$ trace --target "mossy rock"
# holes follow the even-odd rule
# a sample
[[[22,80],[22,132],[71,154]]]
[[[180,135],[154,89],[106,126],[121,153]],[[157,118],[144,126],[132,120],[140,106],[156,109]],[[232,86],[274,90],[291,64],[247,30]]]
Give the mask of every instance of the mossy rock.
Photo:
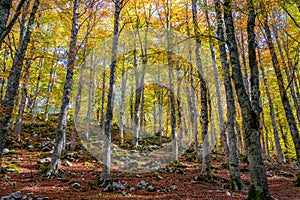
[[[22,170],[18,168],[15,164],[10,164],[5,167],[5,171],[12,172],[17,172],[18,173],[22,172]]]

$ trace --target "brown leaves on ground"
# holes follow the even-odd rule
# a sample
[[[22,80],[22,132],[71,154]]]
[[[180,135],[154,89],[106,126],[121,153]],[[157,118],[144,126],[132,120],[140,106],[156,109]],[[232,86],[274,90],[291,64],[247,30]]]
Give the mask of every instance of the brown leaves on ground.
[[[0,196],[8,195],[17,191],[21,191],[23,195],[31,196],[33,197],[37,195],[51,199],[147,199],[231,199],[244,199],[248,196],[246,191],[233,192],[228,189],[229,171],[224,168],[222,155],[212,155],[212,178],[207,180],[198,176],[201,168],[199,162],[187,162],[187,156],[181,157],[181,163],[180,170],[176,170],[176,165],[170,167],[166,170],[164,169],[149,173],[139,174],[133,174],[115,171],[112,172],[112,181],[125,185],[125,190],[112,192],[108,192],[105,188],[98,187],[97,182],[102,169],[98,163],[86,153],[79,154],[77,161],[69,163],[62,159],[62,168],[63,172],[60,177],[49,179],[43,175],[41,165],[37,163],[41,158],[41,152],[30,152],[26,150],[18,150],[13,154],[8,156],[4,155],[4,169],[7,166],[15,166],[19,172],[8,172],[0,175]],[[268,178],[271,196],[281,200],[287,200],[300,199],[300,188],[294,187],[294,182],[297,171],[296,166],[292,164],[286,165],[280,165],[276,163],[265,162],[267,169]],[[249,174],[246,170],[242,170],[241,177],[246,187],[249,187]],[[143,181],[150,185],[148,189],[138,189],[137,185]],[[245,169],[245,163],[241,163],[241,168]]]

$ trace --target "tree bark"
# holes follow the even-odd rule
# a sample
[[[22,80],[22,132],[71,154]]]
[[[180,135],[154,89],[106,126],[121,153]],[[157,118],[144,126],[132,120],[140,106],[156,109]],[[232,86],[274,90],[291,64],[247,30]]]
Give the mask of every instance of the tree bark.
[[[226,163],[229,163],[229,151],[228,142],[226,134],[226,129],[224,115],[222,104],[222,98],[220,88],[219,74],[218,72],[216,58],[215,48],[213,44],[212,38],[210,37],[209,39],[211,55],[212,63],[214,74],[215,81],[214,82],[215,87],[217,95],[217,106],[219,115],[219,119],[220,135],[222,139],[224,148],[225,156]],[[211,26],[207,9],[205,9],[205,14],[208,27],[211,29]],[[207,0],[203,0],[205,8],[206,6],[207,8]]]
[[[114,89],[116,74],[117,55],[118,45],[118,40],[120,32],[119,31],[119,20],[123,1],[121,0],[115,0],[114,3],[115,10],[114,15],[114,23],[113,42],[112,46],[110,70],[109,89],[107,103],[106,117],[105,126],[104,138],[103,161],[103,167],[102,176],[99,182],[101,186],[105,186],[110,182],[111,178],[110,167],[111,169],[111,139],[112,121],[113,117],[114,97]]]
[[[300,166],[300,144],[299,130],[298,129],[295,120],[291,106],[286,92],[283,78],[275,49],[268,22],[268,17],[266,13],[265,12],[264,27],[266,33],[267,41],[267,42],[271,56],[273,67],[275,71],[277,79],[277,82],[279,89],[281,99],[284,109],[285,113],[293,140],[297,157],[297,160],[298,166]],[[297,182],[300,186],[300,168],[298,167],[299,171],[298,170]]]
[[[201,170],[202,175],[206,176],[210,176],[210,149],[208,135],[208,113],[207,92],[208,94],[207,84],[204,77],[202,69],[202,61],[200,56],[201,40],[200,36],[199,31],[197,16],[197,9],[196,0],[192,0],[192,8],[193,18],[194,30],[196,45],[195,53],[196,57],[196,62],[198,75],[200,80],[200,84],[201,104],[201,118],[200,120],[201,124],[202,138],[203,142],[202,161],[202,172]]]
[[[8,47],[6,46],[4,51],[3,60],[3,65],[2,74],[4,75],[5,74],[7,69],[6,70],[7,65],[7,61],[9,52]],[[1,106],[3,101],[4,89],[5,83],[6,81],[4,76],[3,76],[2,76],[0,80],[1,85],[0,96],[0,106]]]
[[[79,71],[79,79],[78,83],[77,92],[75,100],[75,105],[74,114],[72,131],[71,140],[71,149],[75,149],[76,144],[76,140],[78,121],[78,117],[80,110],[81,99],[84,74],[84,72],[86,68],[86,62],[88,43],[89,39],[88,35],[90,30],[90,23],[88,23],[86,32],[87,30],[86,37],[84,42],[83,57],[82,64]]]
[[[7,35],[8,35],[16,21],[21,13],[21,9],[26,0],[20,0],[20,1],[15,11],[15,13],[9,23],[7,24],[10,13],[10,11],[12,7],[12,0],[1,0],[0,3],[0,48],[3,42],[3,41]]]
[[[34,93],[33,101],[31,109],[31,121],[36,120],[36,114],[37,116],[36,109],[38,100],[37,100],[39,92],[41,80],[42,74],[42,70],[43,66],[44,58],[42,57],[39,62],[39,74],[37,80],[36,86],[33,93]]]
[[[237,146],[237,137],[235,132],[236,112],[235,107],[235,103],[233,89],[231,81],[231,77],[230,72],[227,56],[225,43],[222,41],[225,41],[224,32],[223,26],[222,13],[220,5],[220,0],[215,0],[215,4],[217,23],[217,35],[220,39],[218,42],[222,67],[223,75],[223,79],[225,90],[226,97],[227,113],[227,128],[229,144],[229,158],[230,182],[230,188],[234,190],[238,190],[242,189],[242,183],[240,178],[239,163],[238,151]]]
[[[289,84],[289,87],[293,101],[296,112],[297,119],[298,121],[298,125],[300,125],[300,109],[299,104],[296,93],[294,85],[294,82],[293,77],[290,72],[283,53],[282,46],[279,39],[277,27],[274,24],[273,29],[273,31],[278,48],[279,52],[282,62],[285,73]],[[289,60],[289,57],[288,58]]]
[[[273,103],[270,90],[267,81],[265,73],[264,68],[261,62],[261,56],[260,51],[258,48],[258,52],[260,63],[260,68],[264,85],[265,87],[267,97],[269,104],[270,113],[272,126],[273,130],[275,143],[277,155],[277,159],[279,163],[284,163],[285,161],[284,154],[283,154],[280,142],[278,130],[275,116]]]
[[[22,85],[22,94],[21,101],[19,106],[18,117],[15,127],[14,132],[17,136],[18,137],[21,132],[22,128],[23,116],[25,110],[27,94],[27,86],[29,75],[29,69],[31,65],[31,59],[33,58],[27,58],[26,60],[25,69],[24,76],[23,74],[24,79],[24,83]]]
[[[20,47],[17,51],[15,56],[13,60],[12,68],[9,75],[7,88],[5,97],[3,102],[1,106],[0,123],[0,172],[1,170],[2,158],[2,154],[7,138],[8,129],[10,125],[10,121],[14,107],[15,102],[19,84],[23,61],[25,57],[26,52],[34,26],[35,16],[37,12],[40,2],[39,0],[35,0],[29,19],[25,36]]]
[[[230,60],[232,67],[232,77],[234,82],[239,104],[241,109],[243,122],[243,126],[245,137],[245,145],[249,163],[251,186],[248,195],[248,199],[271,199],[269,192],[265,168],[262,157],[262,152],[260,142],[259,112],[257,106],[257,99],[259,107],[259,94],[257,82],[258,75],[256,69],[257,67],[255,54],[253,54],[253,44],[255,53],[255,39],[254,29],[255,21],[254,9],[252,0],[248,0],[248,21],[247,25],[248,39],[249,64],[251,71],[251,97],[254,99],[252,103],[246,91],[241,70],[241,66],[239,60],[239,55],[235,35],[234,25],[232,15],[232,0],[224,0],[224,15],[227,37],[227,43],[229,48]]]
[[[80,0],[74,0],[73,11],[72,25],[70,42],[69,47],[68,60],[67,67],[66,82],[65,80],[63,95],[58,124],[55,142],[55,146],[53,155],[51,161],[51,168],[47,174],[49,178],[49,176],[55,175],[59,172],[60,166],[60,157],[62,152],[64,148],[66,135],[67,123],[67,118],[69,106],[70,96],[71,89],[74,70],[74,65],[76,57],[77,49],[77,37],[79,28],[78,26],[79,10],[79,6]]]
[[[172,139],[173,159],[178,162],[178,146],[176,128],[176,114],[175,101],[174,82],[173,65],[173,61],[171,57],[172,50],[171,47],[171,34],[170,36],[171,26],[170,22],[171,14],[171,5],[168,0],[167,0],[166,4],[166,21],[167,41],[167,57],[169,84],[169,96],[171,112],[171,129]]]
[[[52,63],[51,69],[49,75],[49,79],[47,89],[47,93],[45,105],[46,105],[45,108],[45,122],[47,122],[49,117],[49,112],[50,102],[52,90],[54,84],[55,76],[54,78],[55,69],[58,63],[57,61],[54,65],[54,60]]]
[[[126,73],[125,75],[125,55],[123,58],[123,62],[121,76],[122,76],[121,81],[122,82],[121,89],[120,109],[119,118],[119,126],[120,140],[120,144],[123,145],[124,141],[124,135],[123,137],[124,131],[124,110],[125,94],[126,90],[127,76],[128,74]]]
[[[91,54],[91,60],[89,68],[89,88],[88,105],[88,109],[86,117],[86,123],[85,136],[87,141],[91,140],[90,139],[90,127],[92,111],[92,107],[94,104],[94,88],[95,86],[94,81],[95,83],[94,76],[94,51],[92,51]]]
[[[102,88],[101,103],[101,118],[100,122],[102,130],[106,129],[105,128],[104,125],[105,127],[105,104],[104,106],[105,102],[105,94],[106,78],[106,59],[104,62],[103,76],[102,83]]]
[[[179,66],[177,66],[177,70],[176,73],[178,86],[177,87],[177,96],[176,100],[178,108],[177,112],[178,118],[178,148],[180,153],[184,152],[183,151],[184,146],[183,135],[183,118],[182,120],[183,113],[183,109],[181,101],[181,84],[182,80]]]

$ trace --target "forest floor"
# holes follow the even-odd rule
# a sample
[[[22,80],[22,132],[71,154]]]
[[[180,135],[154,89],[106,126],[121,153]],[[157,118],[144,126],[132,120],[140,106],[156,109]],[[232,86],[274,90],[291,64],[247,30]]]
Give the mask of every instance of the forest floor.
[[[8,145],[10,152],[4,155],[3,162],[4,173],[0,174],[0,197],[11,194],[18,191],[25,195],[34,199],[66,199],[70,200],[85,199],[214,199],[219,200],[228,199],[246,199],[247,195],[246,191],[233,192],[229,190],[229,174],[228,170],[224,164],[224,155],[216,153],[211,153],[212,177],[210,180],[199,177],[201,169],[201,161],[196,161],[191,158],[192,153],[184,155],[180,157],[180,164],[171,164],[167,168],[145,173],[131,173],[112,170],[112,180],[121,188],[111,191],[107,188],[102,188],[97,185],[97,181],[101,172],[101,165],[85,150],[78,151],[75,158],[71,158],[67,156],[62,160],[62,167],[63,173],[60,177],[48,178],[44,174],[45,164],[41,164],[41,160],[47,161],[47,158],[52,156],[51,152],[47,152],[41,144],[44,137],[35,135],[34,139],[28,139],[33,133],[29,133],[30,125],[24,126],[25,132],[27,127],[27,132],[22,140],[29,140],[34,145],[23,144],[18,147],[17,142],[10,138]],[[268,180],[270,192],[273,197],[280,200],[293,200],[300,199],[300,187],[294,187],[294,181],[297,171],[297,167],[293,162],[288,164],[282,165],[273,162],[265,161],[268,176]],[[249,187],[249,173],[246,163],[241,161],[240,166],[242,179],[245,187]],[[50,128],[40,127],[39,131],[44,134],[48,131],[54,131]],[[74,155],[69,149],[65,155]],[[39,196],[44,198],[36,198]]]

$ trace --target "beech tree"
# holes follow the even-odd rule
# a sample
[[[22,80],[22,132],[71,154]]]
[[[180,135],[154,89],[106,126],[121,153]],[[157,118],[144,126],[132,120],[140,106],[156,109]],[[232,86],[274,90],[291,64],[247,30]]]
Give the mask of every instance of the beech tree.
[[[300,139],[299,132],[291,106],[289,100],[287,93],[285,88],[284,81],[280,68],[280,66],[275,49],[269,26],[267,12],[265,12],[264,15],[264,28],[266,35],[267,39],[267,43],[271,56],[273,67],[275,71],[277,79],[277,82],[282,103],[283,104],[286,117],[290,130],[295,148],[297,159],[298,166],[300,166]],[[300,167],[299,169],[296,182],[300,185]]]
[[[215,4],[217,23],[217,35],[219,39],[218,42],[219,47],[221,64],[222,64],[223,78],[226,96],[227,110],[227,130],[229,145],[229,158],[230,182],[230,188],[234,190],[240,190],[242,186],[240,176],[239,167],[239,162],[237,146],[237,137],[235,133],[236,112],[235,107],[235,102],[231,80],[231,75],[228,61],[227,57],[224,33],[222,16],[222,12],[219,0],[215,0]]]
[[[6,94],[2,104],[1,103],[0,126],[0,170],[1,172],[2,158],[2,153],[7,139],[7,135],[10,124],[10,122],[15,103],[17,91],[19,86],[20,78],[22,67],[26,52],[31,36],[34,26],[35,18],[40,2],[39,0],[35,0],[33,5],[27,25],[26,32],[24,38],[14,57],[12,67],[8,79],[8,85],[6,90]]]
[[[251,183],[248,199],[271,199],[269,192],[265,168],[262,157],[262,152],[260,142],[260,136],[259,115],[260,111],[259,102],[259,87],[258,70],[255,51],[255,32],[254,34],[255,20],[254,6],[252,0],[247,0],[248,16],[247,30],[248,36],[249,65],[251,70],[251,100],[247,94],[243,80],[236,39],[235,36],[235,31],[232,14],[232,0],[224,0],[224,17],[226,28],[227,42],[229,49],[231,68],[232,66],[232,76],[242,115],[246,151],[249,162],[249,166]]]
[[[114,3],[114,22],[113,39],[111,55],[110,74],[109,84],[109,88],[107,100],[107,108],[105,118],[104,140],[103,157],[103,168],[102,175],[99,181],[100,186],[106,186],[110,183],[111,179],[111,174],[110,170],[111,166],[111,143],[111,138],[112,122],[113,116],[114,100],[113,95],[114,97],[114,87],[116,76],[117,54],[120,30],[119,25],[120,14],[122,9],[128,1],[129,0],[115,0]]]
[[[220,130],[220,135],[222,139],[223,143],[224,150],[225,154],[226,161],[228,164],[229,160],[229,150],[227,137],[226,133],[226,129],[224,115],[222,104],[222,98],[220,88],[219,73],[218,73],[216,57],[215,48],[213,44],[213,42],[212,37],[209,37],[209,44],[211,53],[213,72],[214,70],[214,76],[215,80],[214,82],[216,90],[217,96],[217,105],[219,116],[219,120],[220,120],[219,124]],[[211,29],[211,25],[208,13],[207,6],[207,0],[203,0],[203,1],[205,8],[205,13],[207,24],[209,31],[210,35]]]
[[[70,95],[71,90],[74,71],[74,65],[76,57],[77,49],[77,37],[79,28],[78,24],[79,12],[79,8],[80,0],[74,0],[73,5],[73,12],[72,23],[71,36],[70,40],[68,58],[67,69],[66,80],[64,85],[64,89],[62,103],[59,117],[56,137],[55,142],[55,147],[53,155],[51,161],[51,168],[47,174],[47,176],[51,176],[55,175],[59,173],[60,165],[60,160],[61,154],[65,146],[66,138],[67,119],[69,107]]]
[[[207,84],[203,74],[202,67],[202,61],[200,55],[201,41],[199,29],[198,25],[197,12],[197,1],[193,0],[192,3],[193,22],[196,45],[195,51],[196,59],[197,70],[200,81],[201,106],[201,128],[203,144],[202,157],[202,171],[201,173],[205,176],[210,176],[210,150],[208,136],[208,108],[207,97],[208,93]]]
[[[9,18],[10,13],[12,9],[12,0],[1,0],[0,3],[0,46],[2,45],[3,41],[5,38],[9,33],[13,27],[18,18],[21,13],[21,11],[22,7],[26,0],[20,0],[18,5],[15,11],[15,13],[9,22],[10,23],[7,23]]]

